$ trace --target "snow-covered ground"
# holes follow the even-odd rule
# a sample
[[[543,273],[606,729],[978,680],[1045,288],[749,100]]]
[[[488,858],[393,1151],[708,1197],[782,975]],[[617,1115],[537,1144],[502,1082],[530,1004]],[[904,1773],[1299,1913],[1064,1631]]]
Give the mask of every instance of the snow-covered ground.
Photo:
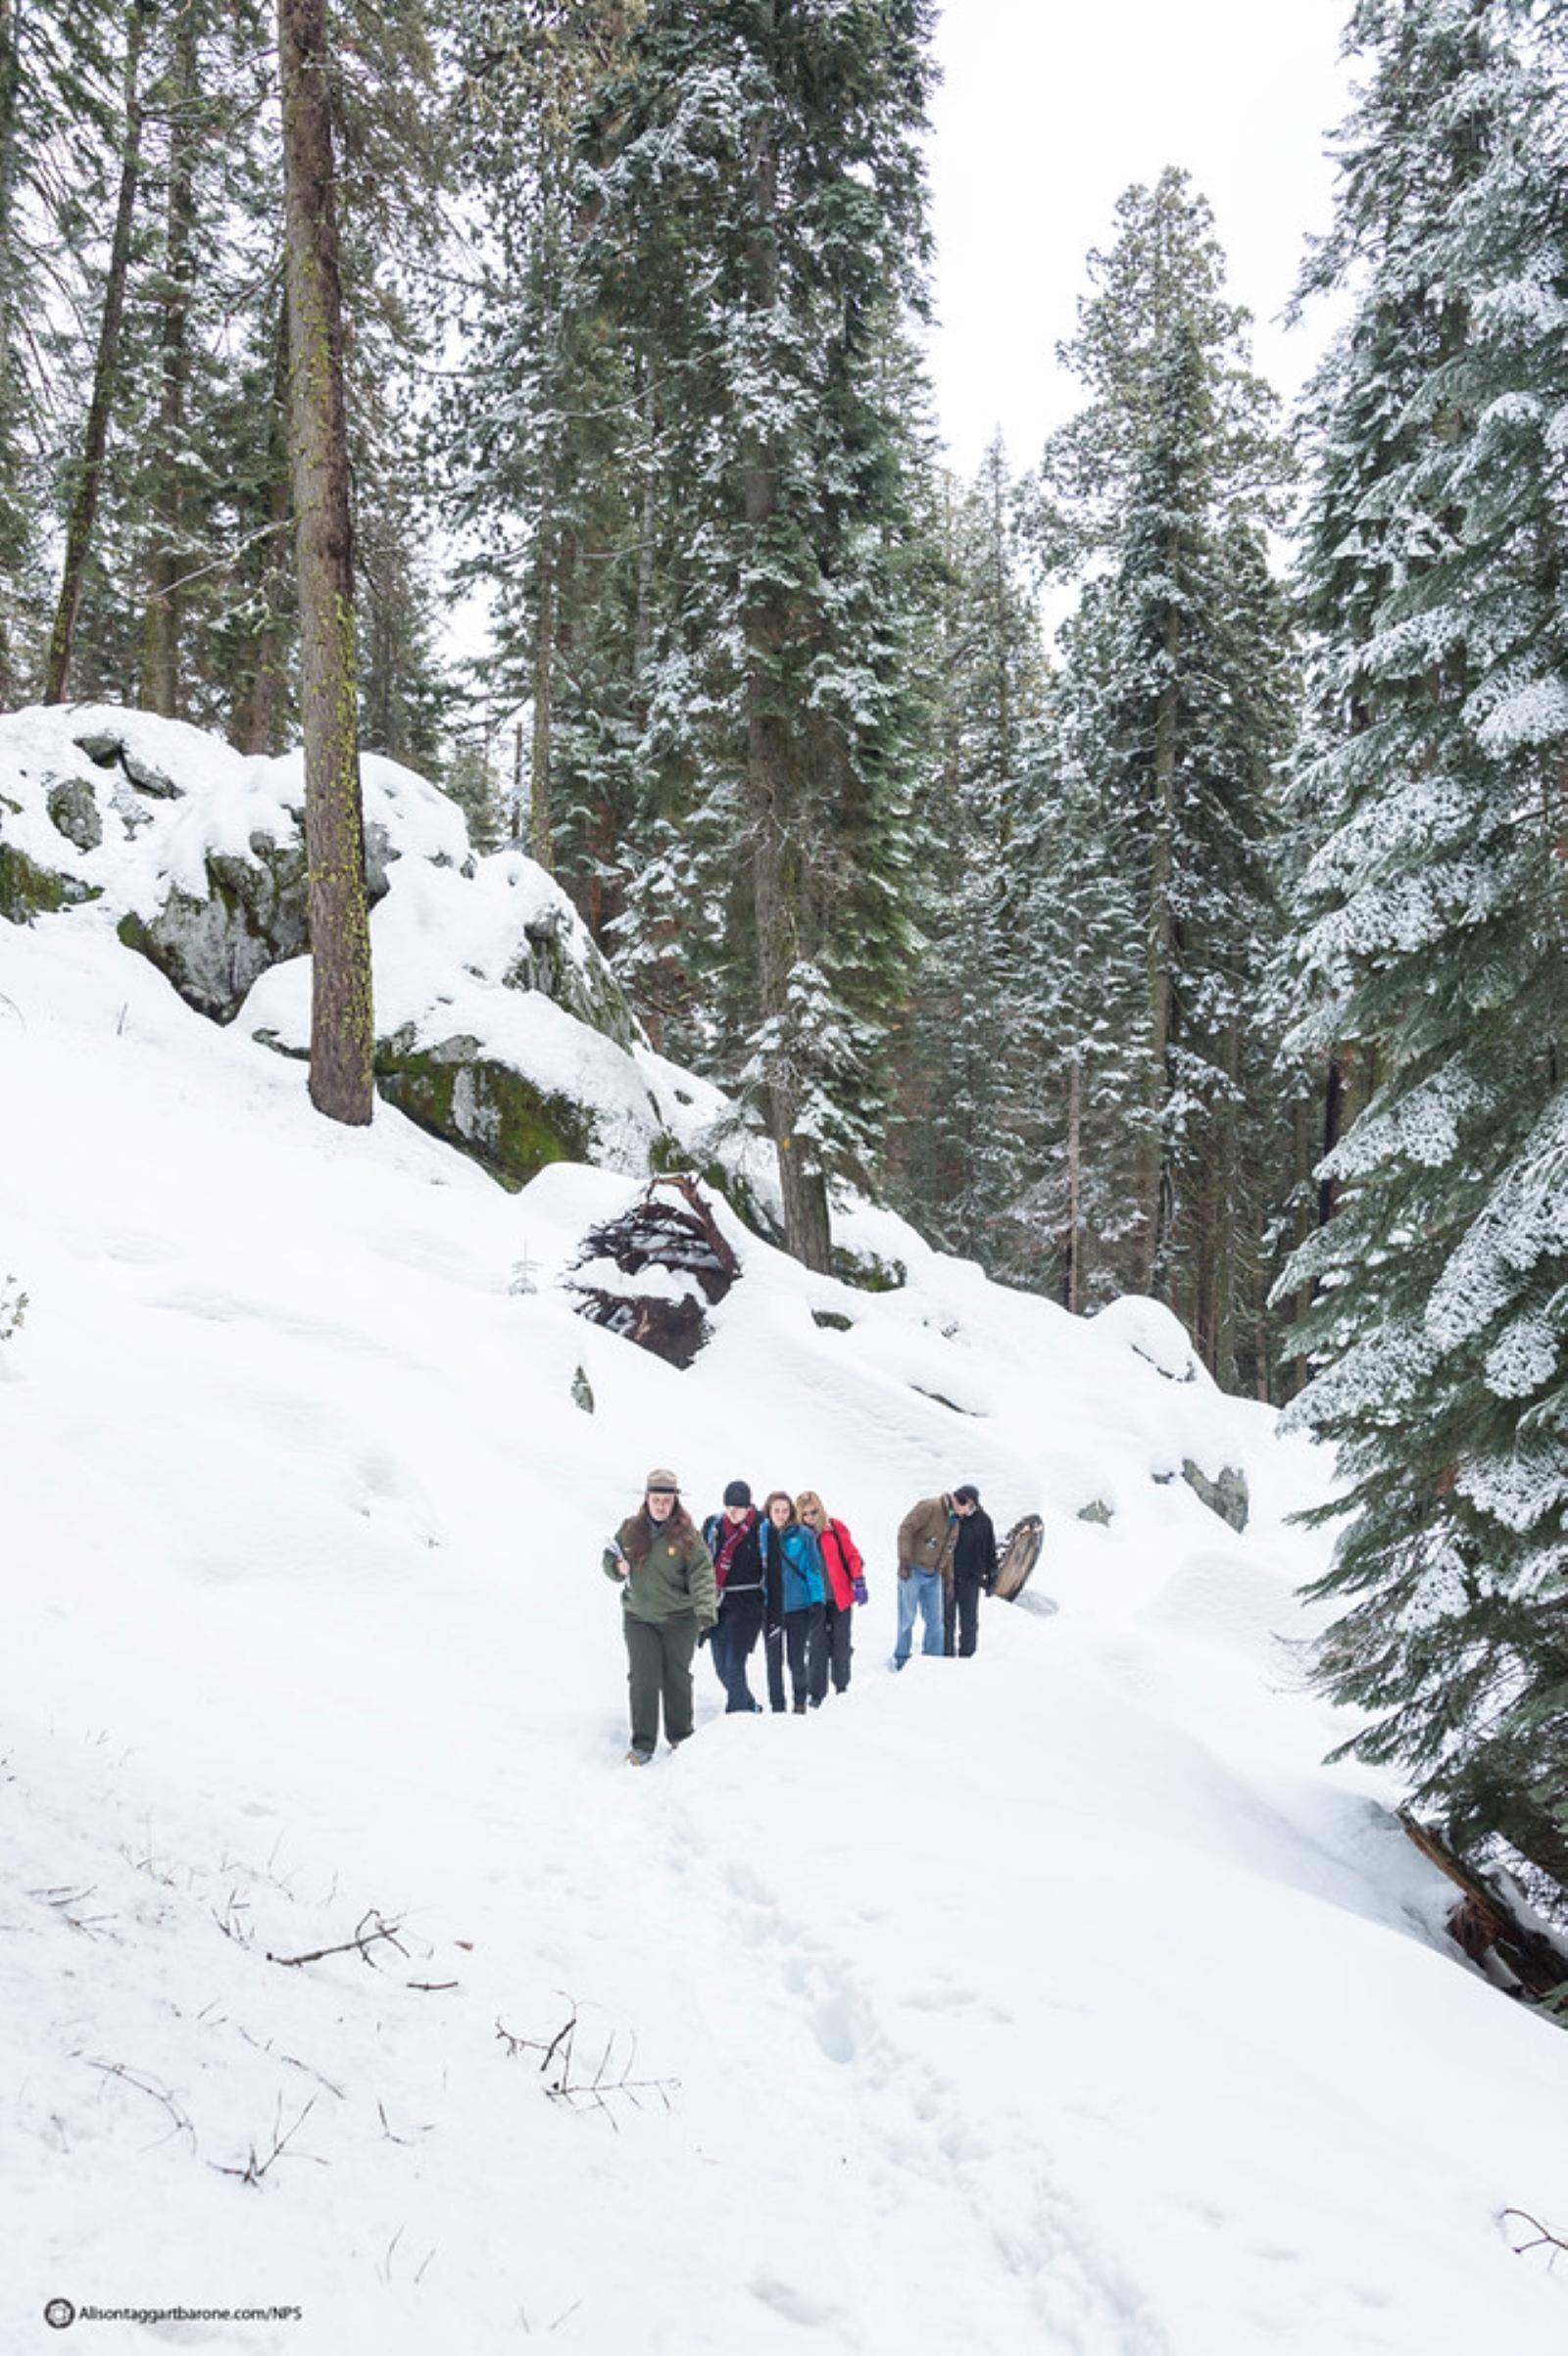
[[[309,1110],[302,1067],[191,1013],[94,904],[0,932],[0,1263],[29,1294],[25,1325],[0,1348],[0,1507],[9,1598],[0,1666],[1,2349],[55,2347],[46,2301],[123,2310],[299,2308],[300,2318],[75,2326],[99,2356],[158,2343],[315,2356],[508,2350],[537,2338],[609,2356],[939,2356],[963,2348],[1114,2356],[1437,2356],[1484,2345],[1553,2356],[1568,2342],[1568,2279],[1509,2249],[1508,2205],[1564,2222],[1568,2039],[1493,1991],[1440,1935],[1450,1891],[1403,1841],[1368,1777],[1318,1765],[1338,1731],[1278,1640],[1305,1629],[1292,1593],[1326,1544],[1284,1525],[1327,1472],[1260,1407],[1217,1395],[1162,1311],[1132,1301],[1087,1324],[994,1285],[871,1212],[859,1239],[909,1266],[904,1290],[871,1297],[805,1273],[721,1214],[745,1268],[697,1365],[681,1374],[577,1318],[557,1280],[587,1228],[636,1195],[627,1176],[557,1165],[516,1198],[384,1106],[369,1133],[336,1130]],[[618,1599],[597,1567],[602,1539],[663,1461],[705,1511],[729,1478],[818,1490],[862,1545],[870,1580],[850,1693],[809,1718],[725,1719],[704,1656],[698,1740],[642,1775],[627,1770]],[[984,1607],[978,1657],[890,1672],[895,1525],[911,1500],[970,1477],[1000,1524],[1041,1510],[1047,1550],[1021,1604]],[[1235,1537],[1177,1476],[1245,1469],[1253,1517]],[[288,1966],[361,1931],[368,1951]]]

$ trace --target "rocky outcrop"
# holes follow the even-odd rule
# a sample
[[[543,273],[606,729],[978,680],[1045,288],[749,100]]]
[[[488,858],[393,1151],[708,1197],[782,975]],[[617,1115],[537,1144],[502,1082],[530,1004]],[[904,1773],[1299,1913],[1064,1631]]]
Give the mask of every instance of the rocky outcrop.
[[[278,844],[258,833],[250,838],[249,859],[209,851],[205,862],[208,892],[200,898],[174,883],[150,919],[128,911],[118,928],[122,941],[156,964],[190,1006],[221,1024],[231,1022],[255,981],[272,965],[301,954],[308,946],[306,855],[302,842]]]
[[[160,800],[178,800],[184,789],[162,769],[133,748],[127,731],[111,725],[82,731],[74,737],[73,742],[96,766],[111,771],[119,770],[138,792]]]
[[[375,1072],[378,1093],[422,1128],[458,1146],[509,1190],[516,1191],[552,1161],[593,1159],[594,1133],[591,1113],[567,1095],[544,1091],[512,1066],[484,1053],[478,1040],[462,1034],[424,1045],[412,1025],[377,1043]]]
[[[841,1282],[856,1289],[873,1293],[902,1290],[907,1282],[907,1268],[902,1260],[885,1257],[875,1252],[834,1244],[831,1255],[831,1274]]]
[[[571,928],[566,909],[558,902],[542,908],[523,921],[521,947],[501,979],[504,988],[538,991],[575,1017],[628,1051],[641,1042],[641,1029],[617,981],[602,957],[584,957],[580,945],[573,955],[567,939]]]
[[[1192,1458],[1183,1461],[1181,1476],[1204,1504],[1239,1534],[1246,1530],[1250,1516],[1250,1490],[1245,1473],[1239,1467],[1226,1467],[1213,1479],[1207,1477]]]
[[[79,779],[55,780],[46,790],[45,803],[52,823],[65,839],[82,852],[90,852],[101,846],[105,832],[95,788],[90,781]]]
[[[17,924],[28,924],[39,914],[50,913],[99,897],[97,889],[71,875],[51,870],[0,836],[0,917]]]

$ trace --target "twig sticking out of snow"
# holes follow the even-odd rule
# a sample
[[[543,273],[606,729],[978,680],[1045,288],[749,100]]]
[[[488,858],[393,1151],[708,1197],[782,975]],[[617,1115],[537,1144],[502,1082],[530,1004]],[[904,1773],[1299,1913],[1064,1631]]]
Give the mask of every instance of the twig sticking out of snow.
[[[549,2041],[516,2037],[498,2018],[495,2031],[511,2056],[533,2050],[542,2054],[539,2069],[541,2075],[557,2062],[557,2073],[545,2089],[550,2099],[572,2109],[601,2111],[618,2132],[612,2099],[622,2096],[636,2108],[643,2107],[642,2097],[657,2094],[666,2111],[673,2108],[673,2097],[680,2087],[678,2079],[639,2079],[632,2076],[637,2050],[636,2033],[630,2033],[628,2049],[616,2075],[612,2066],[620,2034],[612,2030],[591,2077],[573,2077],[574,2049],[578,2023],[575,2005],[568,2019]]]
[[[283,1956],[268,1951],[267,1960],[288,1968],[295,1968],[339,1954],[358,1952],[367,1963],[378,1969],[370,1949],[379,1942],[386,1942],[407,1959],[408,1953],[400,1939],[401,1923],[385,1923],[376,1910],[368,1909],[360,1922],[353,1937],[348,1940],[299,1955]]]
[[[74,1929],[89,1937],[96,1936],[100,1928],[111,1923],[115,1918],[110,1914],[79,1916],[71,1910],[95,1894],[96,1886],[75,1887],[67,1885],[29,1890],[26,1894],[49,1905]]]
[[[271,2146],[265,2158],[259,2158],[257,2147],[253,2141],[247,2161],[241,2167],[211,2163],[218,2172],[232,2176],[249,2184],[260,2184],[273,2164],[283,2156],[312,2159],[317,2165],[327,2165],[326,2160],[318,2155],[288,2153],[287,2147],[315,2105],[316,2097],[312,2095],[287,2131],[281,2129],[282,2096],[278,2094]]]
[[[195,2134],[190,2120],[169,2090],[140,2076],[122,2064],[91,2059],[87,2065],[109,2078],[114,2078],[156,2100],[165,2108],[172,2122],[168,2135],[155,2138],[155,2143],[144,2147],[150,2149],[169,2140],[172,2135],[182,2134],[190,2137],[191,2149],[195,2150]]]
[[[1547,2262],[1548,2269],[1554,2265],[1556,2256],[1568,2250],[1568,2238],[1554,2232],[1529,2213],[1515,2208],[1506,2208],[1500,2213],[1503,2220],[1516,2220],[1532,2229],[1531,2238],[1511,2244],[1514,2254],[1521,2255],[1538,2248],[1546,2247],[1550,2253]]]

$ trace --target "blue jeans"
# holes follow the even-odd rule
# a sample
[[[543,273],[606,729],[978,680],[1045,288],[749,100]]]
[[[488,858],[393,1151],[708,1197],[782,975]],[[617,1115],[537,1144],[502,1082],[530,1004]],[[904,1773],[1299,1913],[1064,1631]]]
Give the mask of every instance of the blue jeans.
[[[943,1620],[943,1584],[940,1572],[915,1569],[898,1579],[898,1631],[894,1657],[895,1665],[902,1668],[909,1656],[912,1636],[917,1615],[923,1616],[924,1628],[922,1650],[925,1655],[944,1655],[946,1646]]]

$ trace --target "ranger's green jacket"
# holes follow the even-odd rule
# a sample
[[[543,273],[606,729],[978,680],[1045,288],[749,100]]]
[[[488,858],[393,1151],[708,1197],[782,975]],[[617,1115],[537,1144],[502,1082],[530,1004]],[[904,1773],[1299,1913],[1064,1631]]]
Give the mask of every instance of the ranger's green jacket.
[[[631,1617],[658,1624],[694,1611],[700,1628],[711,1627],[717,1619],[717,1594],[710,1555],[698,1531],[688,1520],[678,1527],[659,1529],[647,1559],[623,1583],[618,1580],[616,1548],[624,1555],[638,1519],[630,1516],[618,1529],[614,1546],[606,1546],[602,1562],[606,1575],[623,1586],[622,1606]]]

